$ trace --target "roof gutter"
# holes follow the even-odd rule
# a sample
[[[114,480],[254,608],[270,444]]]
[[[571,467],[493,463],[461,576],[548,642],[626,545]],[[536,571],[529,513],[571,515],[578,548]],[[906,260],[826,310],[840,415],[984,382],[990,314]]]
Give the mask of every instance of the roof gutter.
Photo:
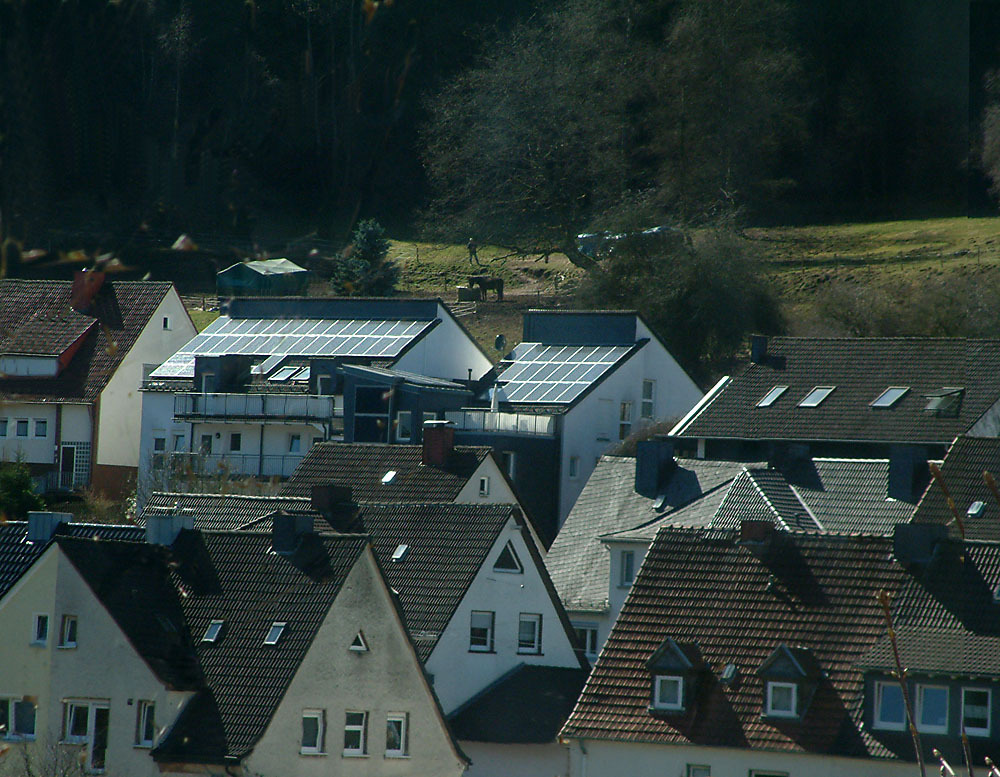
[[[704,396],[669,432],[667,436],[680,436],[684,430],[716,397],[725,387],[730,382],[731,377],[727,375],[722,377]]]

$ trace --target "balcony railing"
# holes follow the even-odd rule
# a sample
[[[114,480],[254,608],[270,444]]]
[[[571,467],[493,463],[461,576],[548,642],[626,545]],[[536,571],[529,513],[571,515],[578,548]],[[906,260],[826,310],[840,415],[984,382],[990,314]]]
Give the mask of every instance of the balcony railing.
[[[446,420],[453,422],[457,431],[472,431],[476,432],[554,436],[556,432],[557,416],[501,412],[493,412],[485,410],[467,410],[465,411],[450,411],[445,413]]]
[[[174,401],[174,418],[188,420],[206,419],[223,420],[275,420],[326,421],[343,415],[343,398],[338,396],[254,393],[240,394],[206,393],[175,394]]]
[[[209,454],[177,452],[155,454],[152,463],[153,472],[168,471],[173,477],[198,476],[196,477],[236,476],[290,477],[305,453],[275,454],[265,454],[261,455],[229,453],[225,454]]]

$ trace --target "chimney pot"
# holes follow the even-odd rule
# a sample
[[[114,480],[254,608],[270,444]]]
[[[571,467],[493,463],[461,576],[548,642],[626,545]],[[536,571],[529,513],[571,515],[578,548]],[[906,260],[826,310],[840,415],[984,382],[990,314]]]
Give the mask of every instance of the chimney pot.
[[[311,515],[289,514],[278,512],[273,515],[272,524],[272,548],[277,554],[289,555],[295,552],[302,536],[313,531],[313,519]]]
[[[455,427],[450,421],[431,420],[423,423],[423,439],[422,464],[427,465],[442,466],[446,464],[454,446]]]
[[[768,337],[764,335],[755,334],[751,336],[751,349],[750,360],[754,363],[763,363],[767,356],[768,341]]]
[[[194,530],[194,512],[176,513],[151,513],[147,510],[146,517],[146,539],[148,544],[171,546],[182,529]]]
[[[28,527],[27,540],[32,543],[43,542],[48,542],[61,524],[73,522],[73,515],[69,513],[64,513],[37,511],[28,511]]]
[[[88,312],[94,299],[105,281],[105,273],[96,271],[78,271],[74,274],[74,278],[71,288],[71,307],[78,312],[84,313]]]
[[[635,489],[636,493],[648,498],[654,498],[662,494],[671,475],[677,466],[673,456],[674,451],[672,442],[663,438],[653,438],[638,442],[636,450]]]
[[[361,531],[363,527],[357,519],[357,506],[353,501],[351,487],[332,484],[326,485],[315,485],[312,489],[312,506],[315,511],[323,516],[332,528],[339,532],[346,533]]]

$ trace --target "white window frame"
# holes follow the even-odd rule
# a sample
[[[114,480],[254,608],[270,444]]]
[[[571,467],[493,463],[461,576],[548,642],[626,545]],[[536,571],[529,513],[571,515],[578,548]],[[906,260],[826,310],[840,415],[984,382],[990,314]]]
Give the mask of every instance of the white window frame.
[[[408,743],[409,713],[402,713],[391,712],[387,714],[386,725],[386,741],[385,758],[405,758],[409,756]],[[389,738],[390,726],[392,722],[399,723],[400,733],[400,748],[389,748]]]
[[[619,571],[619,588],[628,588],[634,583],[636,571],[635,568],[635,550],[621,550],[619,557],[620,568]]]
[[[470,629],[469,652],[473,652],[494,653],[495,628],[495,611],[479,611],[473,610],[470,614]],[[474,630],[484,628],[476,625],[477,616],[488,616],[489,624],[486,628],[486,634],[485,645],[474,643]]]
[[[963,687],[961,697],[961,724],[968,736],[986,737],[990,736],[992,725],[992,692],[990,688],[980,687]],[[987,725],[985,729],[981,728],[971,728],[966,725],[966,692],[987,693],[986,712]]]
[[[798,403],[797,407],[810,408],[818,407],[836,390],[836,386],[830,386],[817,386],[810,390],[804,398]]]
[[[883,392],[870,403],[870,407],[877,409],[887,409],[892,407],[902,399],[910,391],[910,387],[895,386],[891,386],[886,388]]]
[[[772,405],[788,390],[789,386],[785,385],[775,385],[756,403],[756,407],[769,407]]]
[[[110,730],[110,700],[104,700],[68,698],[63,700],[63,719],[62,742],[68,744],[78,744],[86,746],[86,758],[84,762],[85,771],[93,773],[100,773],[106,771],[106,762],[111,743]],[[96,729],[96,712],[101,708],[109,711],[109,725],[108,738],[105,744],[105,766],[95,768],[93,764],[93,747]],[[87,735],[69,735],[70,711],[72,707],[83,707],[87,709]]]
[[[224,626],[224,620],[216,619],[212,619],[208,625],[202,637],[201,642],[216,643],[219,639]]]
[[[489,496],[490,490],[490,480],[489,476],[481,476],[479,479],[479,497],[485,497]]]
[[[49,615],[46,613],[34,613],[32,620],[32,638],[30,644],[36,646],[45,646],[48,640],[49,624]],[[43,637],[39,637],[39,627],[40,623],[44,623],[44,628],[45,632]]]
[[[696,764],[688,763],[686,766],[685,777],[711,777],[711,766],[704,764]]]
[[[628,438],[631,434],[633,418],[633,401],[620,401],[620,406],[618,428],[618,440],[623,441]]]
[[[20,419],[15,419],[15,436],[19,438],[27,438],[29,435],[29,419],[22,418]],[[21,431],[22,427],[24,431],[23,435]]]
[[[34,438],[47,438],[47,419],[43,418],[34,418]],[[40,427],[43,433],[39,434],[39,429]]]
[[[173,436],[173,451],[184,451],[185,435],[183,434],[179,434],[175,433]]]
[[[677,675],[656,675],[654,679],[653,696],[653,708],[661,710],[684,710],[684,677]],[[676,686],[677,691],[676,696],[677,701],[664,701],[663,687],[669,684]]]
[[[304,709],[302,713],[302,736],[300,740],[300,755],[325,755],[325,729],[326,725],[325,716],[325,709]],[[314,745],[307,745],[305,742],[305,720],[316,720],[316,740]]]
[[[396,436],[396,442],[410,442],[413,436],[412,415],[412,411],[401,411],[397,411]],[[403,435],[404,426],[403,417],[407,418],[405,426],[407,433]]]
[[[512,541],[508,540],[493,566],[494,572],[505,574],[523,574],[523,565],[517,553]],[[500,557],[508,550],[515,565],[515,568],[499,567]]]
[[[904,731],[907,727],[906,720],[907,716],[905,702],[902,697],[902,690],[897,682],[891,681],[876,681],[874,691],[874,707],[872,717],[872,725],[874,729]],[[891,721],[885,721],[881,719],[882,697],[883,691],[887,688],[893,688],[900,693],[900,703],[902,707],[903,716],[901,722]]]
[[[518,622],[517,653],[524,655],[542,655],[542,614],[538,613],[520,613]],[[521,630],[522,624],[530,623],[534,625],[534,635],[531,643],[522,645]]]
[[[916,722],[917,730],[923,733],[947,733],[949,728],[948,724],[950,711],[950,688],[944,685],[922,684],[918,684],[917,689]],[[944,726],[929,725],[922,722],[924,707],[924,693],[928,690],[943,690],[945,693],[945,722]]]
[[[274,621],[270,626],[264,640],[265,645],[273,646],[279,643],[287,626],[287,622]]]
[[[346,710],[344,731],[345,737],[343,755],[347,757],[359,757],[367,755],[367,727],[369,715],[367,711],[351,710]],[[348,747],[347,738],[348,732],[356,732],[360,734],[360,746],[356,748],[352,747]],[[362,720],[360,724],[356,723],[348,723],[350,715],[362,715]]]
[[[11,697],[0,697],[0,707],[6,707],[8,724],[8,730],[0,734],[0,739],[13,740],[34,740],[37,729],[37,708],[33,703],[28,701],[23,698]],[[33,708],[35,713],[32,719],[32,728],[31,732],[23,732],[18,729],[16,725],[17,717],[17,706],[22,704],[29,704]]]
[[[62,649],[75,649],[78,645],[78,619],[76,615],[64,614],[61,619],[60,626],[60,634],[58,647]],[[70,638],[72,630],[72,640]]]
[[[773,717],[794,718],[798,716],[798,685],[794,683],[774,681],[768,681],[766,684],[766,716]],[[774,691],[778,689],[791,689],[791,710],[774,707]]]
[[[137,703],[137,710],[136,727],[134,747],[141,748],[153,748],[156,738],[155,713],[155,702],[151,700],[139,700]],[[152,729],[151,736],[147,737],[147,727]]]
[[[515,479],[517,455],[515,451],[501,451],[501,461],[505,469],[508,476],[511,480]]]
[[[598,646],[599,630],[597,624],[590,622],[587,623],[577,622],[571,624],[584,651],[585,656],[592,660],[596,658],[598,654]]]
[[[656,381],[651,379],[643,379],[641,393],[641,409],[640,414],[642,419],[651,420],[655,418],[655,407]],[[649,397],[646,396],[646,390],[649,386]]]

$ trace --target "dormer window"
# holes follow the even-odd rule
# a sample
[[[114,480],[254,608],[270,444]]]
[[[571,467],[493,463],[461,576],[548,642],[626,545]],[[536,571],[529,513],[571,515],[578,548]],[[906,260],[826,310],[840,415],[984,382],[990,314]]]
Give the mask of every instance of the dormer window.
[[[680,676],[658,675],[654,679],[653,705],[656,709],[680,711],[684,709],[684,678]]]
[[[274,622],[270,628],[265,638],[264,644],[269,645],[276,645],[281,637],[286,626],[286,622]]]
[[[770,407],[789,387],[785,385],[776,385],[755,405],[758,407]]]
[[[498,557],[494,567],[494,571],[517,574],[523,572],[523,566],[511,542],[509,540]]]
[[[875,706],[873,718],[873,728],[903,731],[906,727],[906,715],[902,690],[897,682],[889,681],[877,681],[875,685]]]
[[[949,690],[947,686],[927,685],[917,684],[917,707],[916,714],[918,731],[928,733],[947,733],[948,725]]]
[[[891,407],[910,391],[909,387],[889,387],[872,402],[870,406],[873,408],[887,408]]]
[[[925,395],[928,401],[924,409],[928,412],[932,412],[939,416],[954,417],[958,415],[964,391],[962,387],[945,387],[937,391],[931,392]]]
[[[983,688],[962,688],[962,727],[969,736],[990,736],[991,722],[991,690]]]
[[[810,408],[819,406],[837,387],[831,386],[818,386],[808,393],[798,404],[799,407]]]
[[[798,712],[797,698],[798,694],[798,685],[794,683],[778,682],[766,682],[766,715],[774,717],[798,717]]]
[[[680,644],[668,637],[660,645],[647,662],[646,666],[651,674],[651,680],[649,712],[653,714],[684,712],[703,664],[698,647],[694,644]]]
[[[800,647],[790,647],[781,643],[756,672],[764,684],[763,713],[764,717],[802,719],[822,676],[822,672],[809,649]]]

